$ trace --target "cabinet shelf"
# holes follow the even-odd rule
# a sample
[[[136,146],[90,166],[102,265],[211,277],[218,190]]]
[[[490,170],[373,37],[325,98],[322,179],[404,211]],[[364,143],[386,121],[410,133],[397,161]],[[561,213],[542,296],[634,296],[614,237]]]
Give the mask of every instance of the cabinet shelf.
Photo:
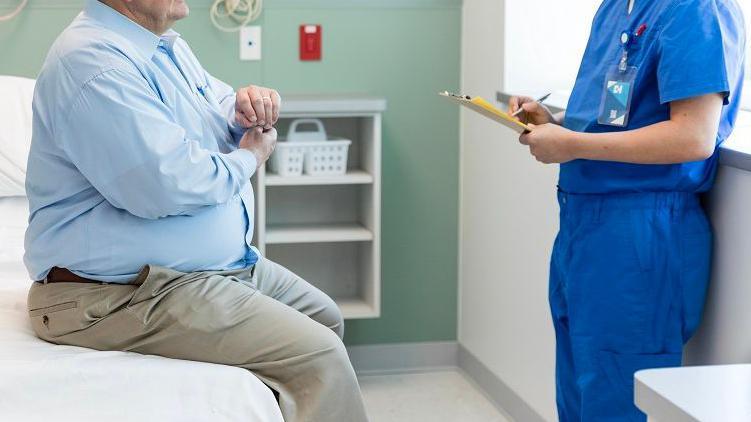
[[[266,233],[266,244],[311,243],[347,242],[370,241],[375,237],[371,231],[359,224],[353,223],[351,224],[318,224],[314,225],[300,224],[291,224],[268,226]]]
[[[364,171],[358,170],[352,170],[343,175],[321,176],[311,176],[307,175],[297,176],[281,176],[271,173],[267,173],[265,186],[289,186],[322,185],[335,185],[358,184],[372,184],[375,178],[370,174]]]
[[[343,299],[335,299],[336,304],[340,309],[344,318],[347,319],[357,319],[378,317],[379,311],[372,305],[363,299]]]

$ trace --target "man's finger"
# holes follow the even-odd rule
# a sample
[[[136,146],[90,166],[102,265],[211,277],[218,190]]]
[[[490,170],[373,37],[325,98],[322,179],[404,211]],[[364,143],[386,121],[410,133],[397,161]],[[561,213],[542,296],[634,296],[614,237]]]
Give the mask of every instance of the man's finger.
[[[272,146],[272,151],[275,147],[277,142],[277,133],[276,129],[272,127],[272,128],[263,132],[264,136],[271,142],[273,143]]]
[[[263,128],[257,126],[252,129],[252,135],[253,139],[257,142],[261,142],[263,137]]]
[[[251,87],[248,91],[252,107],[257,117],[256,124],[263,126],[266,124],[266,116],[264,102],[260,90],[256,87]]]
[[[524,145],[529,145],[529,134],[527,133],[523,134],[519,137],[519,142]]]
[[[276,129],[272,127],[271,129],[267,130],[264,131],[264,134],[276,140],[277,136],[277,131]]]
[[[264,124],[265,129],[270,129],[273,124],[273,105],[272,100],[268,91],[266,91],[262,97],[263,101],[266,119],[265,120],[265,126]]]
[[[270,90],[272,102],[272,124],[276,124],[279,118],[281,106],[281,97],[276,90]]]
[[[240,111],[250,122],[250,127],[258,119],[253,109],[250,98],[248,93],[248,89],[243,88],[238,91],[236,97],[236,109]]]
[[[238,110],[235,114],[235,119],[237,123],[241,126],[245,128],[251,127],[252,126],[252,122],[248,119],[244,113]]]

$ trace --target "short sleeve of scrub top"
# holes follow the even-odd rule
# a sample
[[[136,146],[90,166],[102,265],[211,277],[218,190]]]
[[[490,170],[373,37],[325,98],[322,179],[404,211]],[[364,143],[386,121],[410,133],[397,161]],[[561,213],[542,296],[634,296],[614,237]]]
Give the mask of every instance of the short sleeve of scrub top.
[[[567,110],[564,126],[574,131],[594,133],[634,130],[670,119],[670,102],[716,93],[723,95],[724,105],[717,140],[718,145],[730,135],[740,106],[740,96],[744,75],[745,31],[742,12],[735,0],[636,0],[632,14],[627,12],[628,0],[604,0],[595,18],[590,38]],[[561,190],[572,193],[613,193],[662,191],[701,192],[708,190],[712,185],[718,161],[716,152],[711,158],[698,162],[664,165],[650,165],[584,160],[577,160],[561,165],[559,184]],[[598,124],[600,104],[607,74],[618,64],[623,52],[620,35],[625,31],[633,36],[641,27],[646,28],[630,47],[628,64],[637,68],[629,124],[623,128]]]
[[[657,74],[660,102],[664,103],[704,95],[710,93],[722,93],[728,104],[729,89],[728,72],[726,64],[721,21],[715,1],[689,1],[685,0],[676,3],[665,12],[670,17],[666,19],[658,37],[656,52],[658,56]]]

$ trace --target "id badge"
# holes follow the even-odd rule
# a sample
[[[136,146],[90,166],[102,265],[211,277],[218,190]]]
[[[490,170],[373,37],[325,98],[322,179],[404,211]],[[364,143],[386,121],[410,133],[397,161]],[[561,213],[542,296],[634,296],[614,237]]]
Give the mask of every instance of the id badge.
[[[598,123],[605,125],[619,127],[626,127],[629,121],[631,105],[637,72],[637,67],[629,67],[623,72],[616,65],[607,75],[601,102]]]

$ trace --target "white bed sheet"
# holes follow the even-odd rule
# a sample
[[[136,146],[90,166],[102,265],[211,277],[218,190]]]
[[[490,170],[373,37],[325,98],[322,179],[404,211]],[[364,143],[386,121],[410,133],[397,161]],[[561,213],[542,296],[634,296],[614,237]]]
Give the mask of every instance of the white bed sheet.
[[[253,374],[240,368],[122,352],[105,352],[77,347],[52,345],[37,338],[34,334],[26,313],[26,296],[30,281],[22,263],[0,262],[0,420],[7,421],[135,421],[184,422],[213,421],[274,422],[283,420],[272,392]]]

